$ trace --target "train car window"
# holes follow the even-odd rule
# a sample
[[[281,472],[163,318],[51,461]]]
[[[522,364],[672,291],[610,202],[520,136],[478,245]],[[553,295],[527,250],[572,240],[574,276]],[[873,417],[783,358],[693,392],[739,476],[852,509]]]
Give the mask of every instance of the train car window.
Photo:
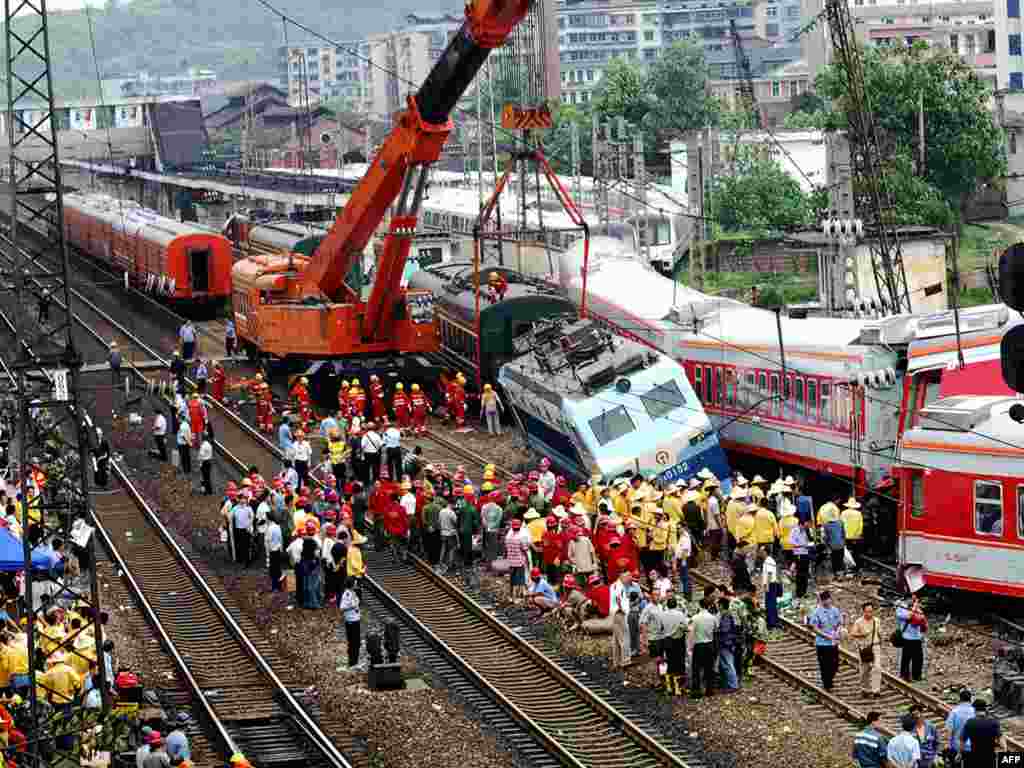
[[[655,420],[685,405],[685,398],[676,381],[671,380],[655,387],[639,397],[651,419]]]
[[[651,245],[667,245],[671,243],[672,239],[671,223],[670,220],[662,218],[650,218],[647,223],[648,238],[654,236]]]
[[[730,407],[734,407],[736,403],[737,378],[736,371],[730,368],[731,369],[726,369],[726,405]]]
[[[702,371],[703,371],[702,366],[698,365],[694,367],[694,372],[693,383],[694,389],[699,399],[703,400]]]
[[[743,395],[743,400],[742,404],[746,407],[752,406],[756,401],[755,376],[755,372],[747,372],[745,377],[746,385]]]
[[[794,382],[794,391],[795,409],[797,418],[803,419],[806,418],[806,413],[804,395],[804,380],[801,378],[796,378]]]
[[[774,415],[778,415],[781,410],[781,404],[778,397],[779,393],[779,374],[772,374],[770,381],[771,411]]]
[[[767,374],[763,372],[758,372],[758,392],[759,398],[757,402],[758,404],[758,410],[764,411],[769,407],[767,404],[768,391],[767,382]]]
[[[711,366],[705,366],[704,379],[705,392],[704,399],[706,403],[713,403],[713,387],[712,370]]]
[[[810,421],[818,421],[818,399],[817,394],[818,384],[816,380],[808,379],[806,384],[807,390],[807,416]]]
[[[925,512],[923,485],[923,473],[918,471],[913,473],[911,480],[911,488],[910,509],[911,517],[916,518],[920,518],[924,516]]]
[[[975,532],[980,535],[1003,536],[1003,520],[1002,483],[978,480],[974,484],[974,522]]]
[[[830,413],[831,389],[831,383],[826,381],[821,381],[820,415],[821,421],[827,424],[831,423]]]
[[[599,445],[603,446],[625,435],[635,431],[635,424],[624,406],[617,406],[590,420],[589,425]]]
[[[724,401],[723,369],[720,367],[716,367],[714,375],[715,391],[715,405],[722,405]]]
[[[1017,485],[1017,539],[1024,539],[1024,485]]]

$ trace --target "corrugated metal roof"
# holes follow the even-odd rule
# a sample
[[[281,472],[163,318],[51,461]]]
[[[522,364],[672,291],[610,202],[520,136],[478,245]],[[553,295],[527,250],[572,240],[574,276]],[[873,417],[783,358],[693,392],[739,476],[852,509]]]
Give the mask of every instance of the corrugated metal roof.
[[[153,109],[153,125],[159,147],[158,155],[165,168],[179,168],[199,164],[208,145],[208,137],[204,124],[200,105],[198,101],[183,103],[158,104]]]

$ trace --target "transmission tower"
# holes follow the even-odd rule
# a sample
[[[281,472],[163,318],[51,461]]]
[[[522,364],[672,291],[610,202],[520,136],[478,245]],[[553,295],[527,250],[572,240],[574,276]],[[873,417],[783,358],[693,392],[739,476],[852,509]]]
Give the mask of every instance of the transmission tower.
[[[879,298],[895,314],[911,312],[911,303],[902,255],[900,239],[894,220],[894,206],[890,192],[884,181],[884,167],[878,131],[869,97],[866,91],[862,57],[855,35],[855,28],[847,0],[826,0],[825,8],[836,64],[845,77],[847,88],[846,105],[855,211],[875,237],[870,246],[871,261]]]
[[[67,251],[64,236],[61,169],[59,163],[46,6],[46,0],[5,0],[5,30],[9,156],[10,233],[3,245],[13,260],[12,271],[0,276],[0,290],[14,293],[7,306],[14,306],[15,345],[3,355],[15,379],[13,399],[17,409],[16,444],[17,478],[24,501],[23,516],[27,643],[30,660],[62,651],[89,656],[96,660],[104,715],[109,708],[102,649],[103,640],[94,556],[86,578],[74,580],[63,571],[32,571],[32,531],[35,526],[44,541],[56,536],[67,542],[82,542],[76,521],[89,522],[87,466],[91,421],[79,407],[79,383],[82,360],[73,340]],[[56,750],[45,762],[50,765],[78,763],[78,756],[59,741],[49,742],[55,734],[76,733],[81,727],[83,709],[61,714],[49,708],[37,691],[50,693],[34,663],[30,663],[30,702],[34,731],[28,735],[30,765],[43,766],[40,737]],[[40,642],[36,619],[45,606],[35,597],[40,586],[52,593],[77,599],[84,627],[76,638],[93,638],[70,649]],[[51,297],[48,320],[36,320],[37,300],[45,292]],[[49,232],[49,237],[37,247],[38,238],[24,237],[26,225]],[[25,122],[16,109],[32,105],[32,122]],[[95,548],[93,535],[84,545]],[[31,520],[36,508],[41,522]]]

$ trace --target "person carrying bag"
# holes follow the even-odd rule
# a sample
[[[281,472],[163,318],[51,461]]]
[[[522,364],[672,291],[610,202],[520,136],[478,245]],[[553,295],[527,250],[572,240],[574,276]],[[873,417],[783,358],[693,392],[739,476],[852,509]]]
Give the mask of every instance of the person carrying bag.
[[[881,653],[882,649],[878,618],[874,615],[875,605],[871,602],[865,602],[862,607],[862,616],[854,623],[849,636],[864,644],[858,646],[858,653],[860,664],[860,678],[862,694],[868,697],[880,698],[881,692]]]

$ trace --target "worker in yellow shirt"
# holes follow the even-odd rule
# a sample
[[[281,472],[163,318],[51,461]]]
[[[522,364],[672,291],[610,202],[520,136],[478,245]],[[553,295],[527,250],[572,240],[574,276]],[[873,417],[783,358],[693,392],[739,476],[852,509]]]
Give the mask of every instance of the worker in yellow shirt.
[[[44,698],[57,706],[71,704],[82,685],[82,678],[66,661],[63,653],[58,652],[49,658],[50,667],[46,672],[36,677],[37,685],[37,696]]]
[[[753,535],[754,541],[757,545],[767,547],[769,551],[773,551],[776,542],[780,535],[779,526],[773,513],[763,506],[758,505],[755,509],[754,514],[754,526]]]
[[[683,513],[683,507],[681,499],[682,493],[682,489],[678,483],[674,483],[666,490],[663,502],[663,507],[666,512],[670,522],[677,525],[682,521]]]
[[[630,505],[629,483],[624,478],[616,482],[612,496],[613,508],[616,515],[623,521],[629,517],[630,511]]]
[[[727,549],[730,556],[735,547],[737,539],[736,534],[736,526],[739,519],[745,512],[747,504],[747,490],[737,485],[731,491],[729,495],[729,502],[726,508],[726,527],[729,539]]]
[[[827,523],[840,519],[840,511],[838,506],[834,501],[829,501],[822,505],[819,509],[817,516],[817,523],[818,527],[822,527]]]
[[[783,509],[783,516],[779,522],[779,530],[783,553],[783,563],[786,568],[791,562],[795,562],[792,551],[794,546],[790,543],[790,535],[793,529],[799,526],[799,520],[796,515],[796,509],[794,505],[791,504]]]
[[[671,532],[671,527],[667,514],[663,508],[655,508],[655,521],[649,533],[649,540],[650,562],[644,566],[652,567],[665,561],[668,554],[669,541]]]
[[[864,527],[860,504],[852,495],[845,504],[841,514],[841,520],[843,524],[846,543],[856,563],[855,570],[860,571],[860,561],[863,551],[863,533]]]
[[[8,676],[11,687],[20,692],[25,690],[29,685],[29,671],[27,641],[27,636],[23,633],[12,634],[3,633],[0,648],[0,666],[6,676]]]
[[[530,535],[531,543],[537,543],[541,541],[546,531],[546,522],[535,509],[531,508],[525,514],[523,518]]]
[[[367,539],[357,531],[353,531],[353,539],[351,544],[348,549],[346,558],[347,572],[347,576],[355,578],[362,578],[365,574],[365,567],[360,547],[361,545],[366,543]]]
[[[756,526],[755,512],[759,509],[759,505],[753,502],[747,505],[743,513],[736,522],[736,531],[735,536],[739,546],[748,545],[754,541],[754,533]]]
[[[765,497],[765,489],[768,484],[766,480],[762,476],[758,474],[751,480],[749,493],[751,500],[760,503],[764,501]]]

